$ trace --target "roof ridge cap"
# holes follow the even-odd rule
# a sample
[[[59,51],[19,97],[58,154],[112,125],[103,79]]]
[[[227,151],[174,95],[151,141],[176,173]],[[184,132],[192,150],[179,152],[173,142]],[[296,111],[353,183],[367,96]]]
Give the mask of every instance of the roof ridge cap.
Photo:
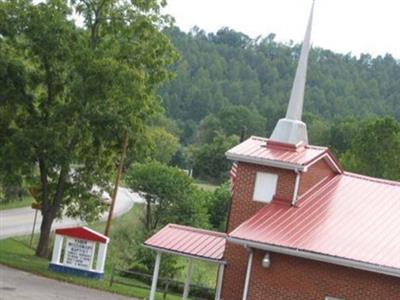
[[[249,139],[253,139],[263,141],[268,141],[269,139],[264,137],[256,136],[252,135]]]
[[[182,225],[171,223],[166,226],[170,227],[177,228],[193,232],[201,233],[208,233],[208,234],[220,237],[226,237],[227,234],[226,233],[209,230],[205,229]]]
[[[305,148],[311,149],[322,150],[326,150],[330,148],[325,146],[309,145],[305,145]]]
[[[400,182],[398,181],[391,180],[379,178],[374,177],[360,174],[356,173],[349,172],[344,170],[343,175],[351,177],[365,180],[373,182],[386,184],[396,186],[400,186]]]

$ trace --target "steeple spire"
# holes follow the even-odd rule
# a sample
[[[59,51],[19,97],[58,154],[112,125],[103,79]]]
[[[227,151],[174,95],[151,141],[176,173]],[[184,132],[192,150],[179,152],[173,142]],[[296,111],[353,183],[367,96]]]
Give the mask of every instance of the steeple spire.
[[[301,121],[304,97],[304,92],[306,80],[307,72],[308,59],[310,47],[311,36],[313,16],[314,6],[315,1],[313,1],[312,7],[307,29],[301,51],[300,59],[296,73],[288,108],[286,118]]]
[[[279,120],[271,136],[271,140],[288,144],[297,144],[301,142],[307,144],[308,140],[306,124],[301,121],[303,107],[305,86],[307,74],[308,59],[311,43],[311,35],[315,0],[313,0],[309,21],[301,51],[300,58],[297,69],[292,89],[290,100],[285,118]]]

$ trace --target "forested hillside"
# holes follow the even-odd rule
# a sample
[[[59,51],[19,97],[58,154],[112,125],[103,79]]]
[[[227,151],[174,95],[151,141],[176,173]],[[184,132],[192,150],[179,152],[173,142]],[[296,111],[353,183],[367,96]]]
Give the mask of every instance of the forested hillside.
[[[160,89],[167,117],[174,120],[180,130],[171,130],[180,141],[181,146],[176,145],[177,151],[170,162],[184,168],[192,168],[196,177],[210,181],[221,182],[227,178],[230,163],[224,157],[225,151],[237,143],[240,136],[259,135],[269,137],[278,119],[284,117],[300,52],[300,45],[276,43],[273,33],[266,38],[253,40],[241,33],[225,28],[215,33],[207,34],[197,28],[186,34],[175,27],[166,32],[182,58],[172,67],[177,76]],[[317,145],[329,146],[341,161],[346,169],[368,175],[400,180],[400,61],[389,55],[373,58],[367,53],[359,57],[334,53],[326,49],[313,48],[310,55],[303,119],[307,124],[310,142]],[[164,148],[165,141],[155,142]]]
[[[194,142],[197,125],[207,116],[220,113],[222,109],[235,105],[245,106],[251,112],[253,120],[259,120],[257,128],[250,124],[250,134],[269,134],[278,119],[283,116],[288,101],[300,50],[300,45],[289,45],[276,42],[273,34],[263,39],[253,40],[241,33],[225,28],[214,34],[208,34],[196,29],[187,34],[174,27],[168,33],[174,45],[181,54],[181,61],[175,66],[176,78],[165,85],[161,90],[168,116],[178,121],[184,130],[183,142],[188,143]],[[373,58],[368,55],[363,55],[359,58],[350,55],[344,55],[318,48],[313,48],[310,57],[308,79],[304,107],[306,118],[316,116],[326,121],[350,116],[360,118],[371,116],[391,116],[400,121],[400,62],[389,55]]]

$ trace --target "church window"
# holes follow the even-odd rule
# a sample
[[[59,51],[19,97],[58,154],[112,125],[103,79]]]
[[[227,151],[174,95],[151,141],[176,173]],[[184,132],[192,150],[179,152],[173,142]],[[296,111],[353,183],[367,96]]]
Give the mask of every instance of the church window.
[[[275,195],[277,186],[278,176],[277,174],[268,173],[264,172],[257,172],[256,179],[253,196],[253,200],[266,203],[270,203]]]

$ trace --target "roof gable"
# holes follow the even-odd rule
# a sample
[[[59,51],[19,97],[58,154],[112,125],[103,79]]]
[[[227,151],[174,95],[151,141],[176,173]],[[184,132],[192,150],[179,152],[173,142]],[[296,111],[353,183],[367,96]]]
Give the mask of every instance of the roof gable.
[[[103,243],[108,243],[110,239],[106,236],[97,232],[86,227],[73,227],[71,228],[66,228],[56,229],[56,234],[76,238]]]

